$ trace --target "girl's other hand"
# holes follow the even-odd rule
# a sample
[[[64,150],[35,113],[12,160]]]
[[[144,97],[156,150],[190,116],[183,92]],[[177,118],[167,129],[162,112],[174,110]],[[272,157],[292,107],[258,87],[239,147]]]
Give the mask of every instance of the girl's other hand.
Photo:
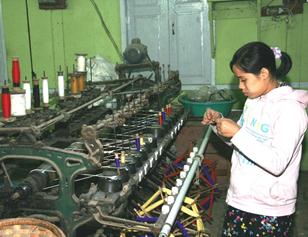
[[[216,127],[218,134],[224,137],[230,138],[234,136],[240,129],[240,127],[237,123],[230,119],[224,118],[220,118],[215,121],[216,123]]]

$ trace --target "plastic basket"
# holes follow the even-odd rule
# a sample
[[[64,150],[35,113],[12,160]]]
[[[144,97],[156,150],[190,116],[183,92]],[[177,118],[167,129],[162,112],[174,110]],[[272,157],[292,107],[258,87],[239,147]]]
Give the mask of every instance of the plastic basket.
[[[183,95],[178,98],[179,102],[183,104],[185,110],[190,110],[191,115],[197,117],[203,117],[204,114],[207,109],[210,108],[217,111],[222,113],[224,117],[225,116],[228,116],[231,111],[233,105],[236,101],[235,99],[231,100],[220,101],[210,102],[197,102],[189,100],[186,95]]]

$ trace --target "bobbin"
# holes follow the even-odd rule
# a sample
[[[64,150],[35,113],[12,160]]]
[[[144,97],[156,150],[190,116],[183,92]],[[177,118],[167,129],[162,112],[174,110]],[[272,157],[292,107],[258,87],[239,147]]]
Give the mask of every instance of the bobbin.
[[[43,106],[46,108],[50,107],[49,106],[49,93],[48,78],[47,76],[43,76],[42,79],[42,88],[43,102]]]
[[[2,121],[6,122],[11,120],[11,102],[10,93],[9,89],[7,85],[4,85],[2,88],[1,100],[2,106]]]
[[[76,71],[79,72],[86,72],[86,58],[87,54],[83,53],[78,53],[74,54],[76,55]]]
[[[40,95],[39,80],[37,79],[33,79],[33,101],[34,109],[36,110],[40,109]]]
[[[65,88],[64,75],[63,71],[58,71],[57,74],[58,90],[58,95],[60,100],[63,100],[65,97]]]
[[[86,73],[84,72],[77,72],[76,74],[77,82],[78,90],[82,93],[84,90],[85,92],[86,82]]]
[[[20,71],[19,58],[16,56],[15,55],[12,59],[12,76],[13,86],[15,87],[19,87],[20,85]]]
[[[26,103],[25,92],[26,91],[22,90],[19,92],[13,91],[11,94],[11,115],[14,116],[18,117],[19,116],[25,116],[26,114]]]
[[[75,73],[70,73],[69,76],[70,84],[71,94],[74,96],[81,94],[80,93],[79,89],[78,84],[77,74]]]
[[[25,98],[26,108],[26,112],[27,114],[31,113],[31,86],[29,81],[28,80],[24,80],[23,83],[23,89],[25,92]]]

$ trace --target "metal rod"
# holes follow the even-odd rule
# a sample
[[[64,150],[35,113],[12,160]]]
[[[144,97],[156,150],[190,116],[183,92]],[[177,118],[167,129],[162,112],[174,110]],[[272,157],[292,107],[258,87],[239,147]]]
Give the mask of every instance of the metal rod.
[[[129,85],[133,83],[138,80],[142,79],[142,77],[138,77],[134,79],[116,88],[112,90],[112,94],[113,93],[123,88],[124,88]]]
[[[209,126],[203,138],[201,145],[199,146],[197,154],[193,159],[194,160],[185,180],[181,188],[171,209],[166,219],[159,235],[159,237],[168,237],[177,215],[180,210],[182,204],[187,192],[194,177],[197,169],[198,168],[201,161],[202,160],[204,151],[209,140],[210,135],[213,129]]]
[[[136,94],[142,92],[144,93],[150,91],[150,89],[143,89],[141,90],[133,90],[129,91],[119,92],[113,93],[113,95],[117,95],[128,94]]]
[[[10,185],[10,187],[13,187],[13,184],[7,170],[5,165],[4,162],[1,162],[1,165],[6,177],[7,177],[8,181]]]

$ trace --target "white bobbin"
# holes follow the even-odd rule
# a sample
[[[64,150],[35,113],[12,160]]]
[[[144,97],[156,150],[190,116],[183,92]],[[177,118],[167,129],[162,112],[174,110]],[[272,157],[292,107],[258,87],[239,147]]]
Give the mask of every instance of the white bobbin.
[[[65,90],[64,77],[63,72],[59,71],[58,74],[57,78],[58,84],[58,95],[60,99],[63,99],[65,95]]]
[[[190,168],[190,166],[186,164],[185,166],[184,164],[183,170],[186,172],[188,172]]]
[[[167,199],[167,203],[168,205],[172,205],[173,204],[175,200],[174,196],[168,196]]]
[[[25,103],[26,111],[28,114],[31,110],[31,97],[32,99],[31,90],[31,86],[29,81],[25,80],[24,82],[23,80],[23,88],[25,92]]]
[[[48,77],[42,77],[42,86],[43,98],[43,102],[45,107],[48,107],[49,101],[49,90],[48,81]]]
[[[78,53],[76,55],[76,63],[77,69],[76,67],[77,72],[85,72],[86,70],[86,55],[88,54],[84,54]]]
[[[167,215],[170,211],[170,209],[169,205],[166,205],[166,204],[162,206],[162,213],[163,215]]]
[[[180,178],[185,178],[187,174],[185,171],[181,171],[180,174]]]
[[[26,103],[25,92],[23,91],[24,92],[13,93],[12,92],[10,96],[11,98],[11,115],[14,116],[22,116],[26,115]]]
[[[199,149],[197,148],[199,147],[193,147],[193,152],[196,153],[197,153]]]
[[[174,187],[173,186],[171,190],[172,194],[173,195],[177,195],[179,191],[179,188],[175,186]]]
[[[176,179],[176,186],[179,187],[183,184],[183,181],[180,179]]]

